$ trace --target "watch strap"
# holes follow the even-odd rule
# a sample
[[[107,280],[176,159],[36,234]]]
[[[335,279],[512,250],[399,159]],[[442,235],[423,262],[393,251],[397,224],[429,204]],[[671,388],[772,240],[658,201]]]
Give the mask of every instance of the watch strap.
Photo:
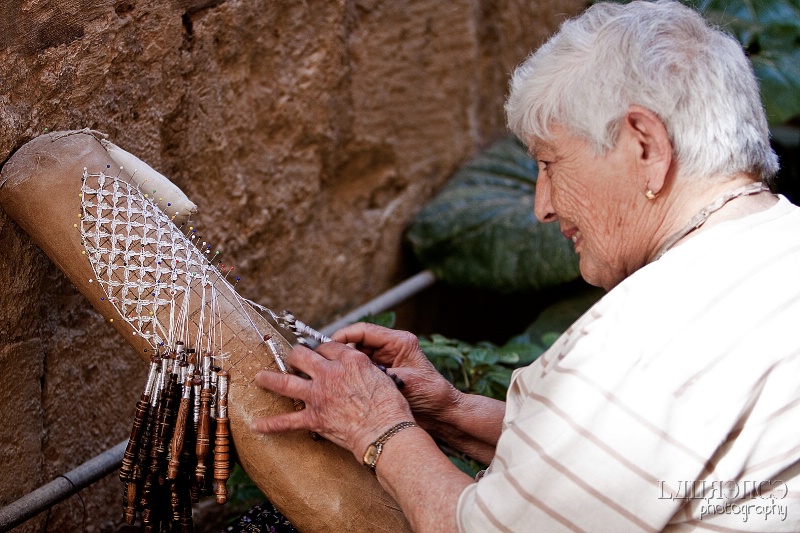
[[[389,429],[368,446],[364,454],[363,464],[374,472],[375,472],[375,466],[385,444],[389,439],[401,431],[408,428],[418,426],[413,422],[409,421],[405,421],[397,424]]]

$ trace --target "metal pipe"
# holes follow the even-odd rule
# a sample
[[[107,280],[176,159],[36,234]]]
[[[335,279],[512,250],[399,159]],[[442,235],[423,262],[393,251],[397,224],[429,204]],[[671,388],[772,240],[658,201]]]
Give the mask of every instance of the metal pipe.
[[[0,509],[0,532],[6,532],[76,493],[120,468],[128,438],[108,450],[89,460],[68,473],[58,476],[54,480]],[[368,315],[373,315],[387,310],[429,287],[436,281],[434,274],[426,270],[404,281],[321,329],[324,334],[329,335],[344,326]]]
[[[329,336],[339,329],[368,315],[374,315],[385,311],[391,308],[432,285],[436,280],[435,276],[430,270],[425,270],[411,277],[383,293],[328,325],[320,329],[322,333]]]
[[[108,450],[89,460],[73,470],[59,476],[55,479],[12,503],[0,510],[0,531],[5,532],[24,522],[106,476],[119,467],[127,444],[126,440]]]

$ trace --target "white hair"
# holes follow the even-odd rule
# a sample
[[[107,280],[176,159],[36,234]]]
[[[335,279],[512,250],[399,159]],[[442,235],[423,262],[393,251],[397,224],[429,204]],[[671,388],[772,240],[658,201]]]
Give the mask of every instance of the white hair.
[[[509,128],[523,140],[550,140],[550,126],[557,124],[590,141],[598,155],[604,154],[615,145],[621,120],[631,105],[637,104],[654,112],[664,124],[673,147],[680,175],[697,177],[750,171],[764,180],[771,179],[778,169],[778,160],[769,143],[769,130],[753,70],[738,41],[726,33],[710,26],[699,13],[675,1],[635,2],[628,4],[597,3],[575,19],[567,20],[558,32],[516,69],[510,83],[510,94],[505,106]]]

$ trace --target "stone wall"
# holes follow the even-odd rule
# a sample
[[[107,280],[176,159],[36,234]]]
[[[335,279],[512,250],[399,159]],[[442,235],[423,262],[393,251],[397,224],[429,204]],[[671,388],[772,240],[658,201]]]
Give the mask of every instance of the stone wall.
[[[237,287],[243,295],[269,306],[291,309],[308,322],[322,324],[379,293],[411,273],[403,256],[402,233],[409,220],[460,163],[504,132],[502,106],[509,72],[565,18],[583,7],[583,1],[545,0],[307,0],[303,1],[223,0],[5,0],[0,17],[0,162],[22,144],[45,131],[88,127],[107,133],[111,141],[135,154],[172,179],[201,209],[193,223],[242,279]],[[14,223],[0,210],[0,389],[3,429],[0,433],[0,505],[5,505],[126,438],[147,368]],[[122,484],[112,476],[19,527],[19,531],[117,531],[121,523]]]

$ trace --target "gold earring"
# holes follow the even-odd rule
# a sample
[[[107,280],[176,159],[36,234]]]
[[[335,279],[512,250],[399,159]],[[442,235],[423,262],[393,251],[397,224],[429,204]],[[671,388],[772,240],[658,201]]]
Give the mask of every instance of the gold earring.
[[[652,191],[651,189],[647,189],[647,190],[645,193],[645,197],[649,200],[653,200],[656,198],[657,194]]]

